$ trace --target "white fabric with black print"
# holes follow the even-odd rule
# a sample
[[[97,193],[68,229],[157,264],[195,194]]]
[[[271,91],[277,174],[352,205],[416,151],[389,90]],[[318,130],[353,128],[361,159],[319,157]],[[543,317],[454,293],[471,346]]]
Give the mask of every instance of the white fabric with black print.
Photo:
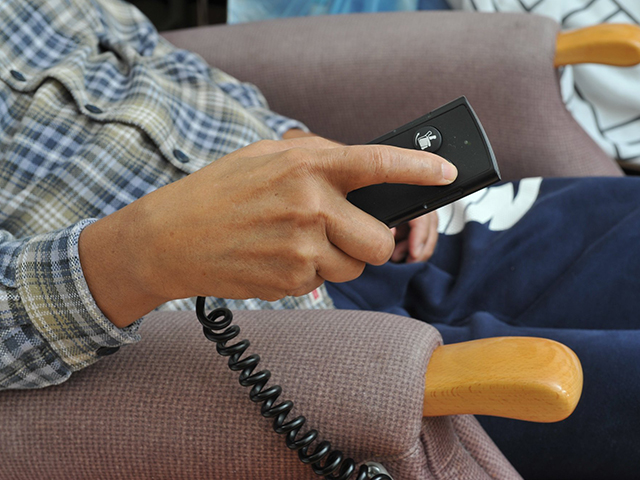
[[[603,65],[584,64],[562,68],[561,80],[562,95],[568,109],[578,122],[609,155],[618,160],[624,168],[640,171],[640,66],[630,67],[615,67]],[[640,0],[448,0],[452,8],[490,12],[525,12],[548,16],[559,22],[563,31],[604,23],[623,23],[640,24]]]

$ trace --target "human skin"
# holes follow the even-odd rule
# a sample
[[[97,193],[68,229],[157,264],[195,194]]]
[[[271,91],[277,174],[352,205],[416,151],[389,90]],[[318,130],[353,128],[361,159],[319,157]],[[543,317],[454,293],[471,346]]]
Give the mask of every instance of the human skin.
[[[381,145],[345,146],[314,135],[276,141],[259,141],[225,156],[189,176],[159,189],[86,227],[80,236],[79,255],[86,281],[99,308],[115,326],[125,327],[167,301],[195,296],[212,296],[237,299],[256,298],[271,301],[290,295],[301,295],[311,292],[325,281],[344,282],[359,277],[366,264],[381,265],[391,258],[395,245],[393,233],[381,222],[346,201],[347,192],[368,185],[382,183],[406,183],[420,185],[446,185],[455,179],[457,171],[453,165],[434,154]]]
[[[390,260],[393,262],[400,262],[413,263],[426,261],[433,255],[438,239],[438,217],[436,212],[431,212],[414,219],[398,227],[392,229],[396,243],[393,253]],[[283,139],[287,139],[316,136],[316,134],[298,129],[291,129],[283,134]]]
[[[427,261],[434,253],[438,238],[438,217],[436,212],[431,212],[422,216],[416,218],[404,224],[392,229],[396,242],[394,250],[390,261],[397,262],[414,263]]]

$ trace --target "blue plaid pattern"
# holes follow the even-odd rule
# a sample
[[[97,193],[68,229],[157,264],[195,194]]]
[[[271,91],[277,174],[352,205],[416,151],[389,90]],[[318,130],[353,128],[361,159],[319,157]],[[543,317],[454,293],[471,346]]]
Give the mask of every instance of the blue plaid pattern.
[[[277,139],[290,128],[306,128],[297,122],[271,112],[261,93],[253,85],[245,84],[212,67],[195,54],[174,48],[160,37],[149,22],[134,6],[120,0],[3,0],[0,7],[0,388],[35,388],[60,383],[76,371],[96,361],[100,347],[117,347],[137,342],[140,321],[125,329],[118,329],[103,316],[91,296],[82,273],[77,246],[80,233],[90,223],[117,210],[152,191],[182,177],[235,150],[260,139]],[[236,309],[329,308],[333,305],[323,288],[307,296],[276,301],[210,299],[209,307],[226,306]],[[194,309],[192,298],[162,305],[161,310]]]

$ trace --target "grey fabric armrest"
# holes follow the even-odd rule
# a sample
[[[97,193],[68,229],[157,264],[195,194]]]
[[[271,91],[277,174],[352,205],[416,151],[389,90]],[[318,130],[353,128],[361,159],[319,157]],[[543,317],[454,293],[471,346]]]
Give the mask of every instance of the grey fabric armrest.
[[[284,439],[272,432],[271,422],[260,417],[258,406],[249,402],[247,390],[238,384],[237,375],[226,368],[226,360],[216,354],[214,345],[205,339],[193,312],[151,314],[143,323],[141,344],[129,347],[76,374],[64,384],[39,391],[0,391],[0,479],[213,479],[221,480],[264,479],[305,479],[318,478],[285,447]],[[248,353],[260,353],[262,367],[272,370],[274,382],[284,387],[283,399],[294,400],[298,412],[332,444],[360,461],[374,459],[383,462],[397,480],[434,478],[434,472],[449,469],[454,478],[519,478],[471,416],[422,419],[424,376],[431,353],[441,343],[438,332],[428,325],[408,318],[376,313],[341,311],[236,311],[236,320],[252,343]]]
[[[621,175],[620,169],[591,139],[573,119],[562,102],[556,72],[553,65],[558,27],[552,20],[534,15],[455,12],[402,12],[288,19],[230,26],[218,26],[171,32],[164,35],[173,44],[199,53],[211,64],[241,79],[256,84],[264,93],[274,111],[302,120],[317,134],[348,143],[364,143],[462,95],[467,96],[480,118],[491,141],[505,179],[544,176]]]

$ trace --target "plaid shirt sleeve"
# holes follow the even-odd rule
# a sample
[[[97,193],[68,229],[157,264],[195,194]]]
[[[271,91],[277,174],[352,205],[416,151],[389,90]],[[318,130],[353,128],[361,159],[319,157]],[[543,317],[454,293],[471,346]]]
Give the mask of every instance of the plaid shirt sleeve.
[[[0,257],[2,264],[2,286],[0,290],[0,370],[0,389],[13,388],[36,388],[63,382],[74,372],[97,361],[104,354],[113,352],[122,345],[137,342],[139,321],[124,329],[117,328],[102,314],[91,296],[83,275],[78,254],[78,240],[81,230],[92,221],[86,219],[69,228],[19,241],[14,240],[7,232],[1,232]]]
[[[267,102],[261,92],[252,84],[240,82],[234,78],[217,71],[220,78],[217,83],[220,88],[232,98],[238,102],[256,117],[261,119],[265,124],[275,132],[279,139],[290,129],[299,129],[309,133],[309,129],[301,122],[275,113],[269,109]]]

